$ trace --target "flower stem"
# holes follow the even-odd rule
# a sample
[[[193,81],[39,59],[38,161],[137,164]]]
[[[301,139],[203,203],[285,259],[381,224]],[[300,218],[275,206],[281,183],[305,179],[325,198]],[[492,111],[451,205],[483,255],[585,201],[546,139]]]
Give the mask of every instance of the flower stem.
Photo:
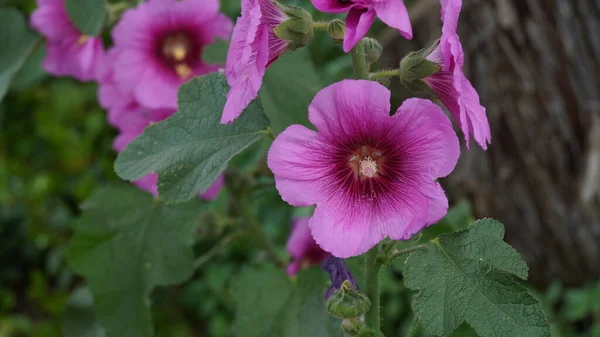
[[[220,251],[231,243],[231,242],[242,234],[242,231],[237,231],[225,237],[207,252],[196,259],[194,263],[194,268],[197,269],[214,257]]]
[[[268,127],[265,131],[265,132],[271,139],[275,140],[276,137],[272,131],[270,127]]]
[[[313,23],[313,28],[316,29],[327,30],[330,23],[329,21],[316,21],[314,22]]]
[[[248,232],[267,252],[272,261],[277,265],[277,267],[283,268],[286,264],[277,253],[273,244],[263,230],[263,226],[259,222],[251,207],[247,193],[239,193],[243,195],[237,197],[237,204],[240,210],[240,213],[247,227]]]
[[[417,246],[400,250],[394,248],[391,252],[389,257],[389,261],[393,261],[397,257],[410,254],[418,250],[419,250],[423,249],[427,247],[427,244],[422,244]]]
[[[369,67],[366,61],[364,46],[363,42],[361,39],[351,51],[352,58],[354,71],[356,79],[362,79],[369,80]]]
[[[418,331],[419,325],[419,320],[418,316],[415,316],[411,327],[407,335],[407,337],[413,337],[415,336],[417,331]]]
[[[370,79],[374,80],[382,78],[399,76],[400,74],[400,69],[391,69],[393,70],[388,70],[372,73],[369,75]]]
[[[366,293],[371,302],[371,306],[365,317],[366,325],[376,331],[375,332],[377,337],[381,336],[380,329],[380,305],[379,282],[381,263],[377,261],[377,259],[379,252],[378,245],[365,254],[366,280]]]

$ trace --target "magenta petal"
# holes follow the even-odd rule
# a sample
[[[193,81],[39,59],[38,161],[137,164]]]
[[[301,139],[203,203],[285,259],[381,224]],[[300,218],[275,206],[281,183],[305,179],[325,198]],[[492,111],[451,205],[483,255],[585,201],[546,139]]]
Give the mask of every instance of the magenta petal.
[[[200,198],[207,200],[213,200],[217,198],[220,191],[224,184],[224,176],[222,173],[218,178],[204,193],[200,195]]]
[[[150,174],[140,179],[133,182],[134,185],[143,190],[150,193],[154,196],[158,196],[158,191],[157,187],[158,175],[156,174]]]
[[[344,52],[348,52],[366,35],[374,21],[376,13],[373,9],[366,9],[355,7],[350,9],[350,10],[346,18],[346,32],[344,37],[343,46]],[[394,0],[398,2],[402,0]]]
[[[68,17],[63,1],[37,1],[39,7],[31,14],[31,23],[32,27],[41,33],[51,42],[59,42],[68,37],[78,37],[82,35],[75,27]]]
[[[481,146],[483,150],[487,150],[487,146],[491,141],[491,135],[490,126],[486,114],[486,109],[480,103],[479,97],[476,91],[468,80],[461,71],[455,71],[455,85],[459,93],[458,103],[460,108],[459,124],[465,136],[467,149],[469,146],[469,135],[472,134],[476,142]]]
[[[405,5],[402,0],[383,0],[381,1],[375,1],[373,5],[378,17],[389,26],[398,29],[403,36],[408,39],[412,39],[412,29],[410,19]]]
[[[177,96],[178,90],[181,84],[180,80],[173,74],[166,71],[159,65],[150,63],[147,66],[135,91],[135,96],[140,105],[152,109],[177,109]]]
[[[433,183],[424,185],[424,195],[429,199],[428,217],[427,221],[428,225],[432,225],[436,223],[444,217],[447,213],[449,207],[448,200],[443,189],[440,184],[436,182],[431,182]]]
[[[348,11],[354,4],[350,1],[345,1],[345,2],[337,0],[311,0],[315,8],[322,12],[331,13],[342,13]]]
[[[385,202],[385,207],[382,207],[379,212],[378,225],[379,229],[393,240],[407,240],[424,227],[427,223],[429,215],[429,203],[427,198],[423,192],[423,184],[409,184],[405,183],[396,187],[393,196],[389,196]]]
[[[295,258],[293,262],[289,264],[286,270],[289,275],[295,275],[300,269],[304,263],[313,264],[318,263],[325,259],[329,254],[323,251],[317,244],[313,238],[308,224],[309,222],[309,218],[299,218],[292,221],[292,231],[286,245],[286,248],[289,254]]]
[[[410,156],[410,160],[432,179],[447,176],[454,169],[460,154],[460,147],[458,139],[450,121],[439,107],[428,100],[415,98],[404,101],[393,117],[397,124],[398,130],[405,130],[398,133],[398,138],[405,144],[410,144],[405,155]]]
[[[88,81],[94,79],[97,71],[96,68],[102,60],[104,53],[101,40],[97,38],[91,38],[83,44],[78,42],[78,38],[74,37],[65,39],[60,42],[48,42],[46,59],[43,62],[43,68],[48,72],[57,76],[72,76],[81,81]]]
[[[364,253],[374,246],[385,237],[385,233],[378,224],[375,213],[371,212],[367,207],[361,207],[357,205],[343,205],[344,198],[339,199],[326,202],[317,206],[314,213],[309,222],[310,227],[314,238],[318,245],[324,250],[339,258],[345,258],[359,255]]]
[[[346,80],[332,84],[317,93],[309,107],[309,120],[321,133],[328,134],[343,132],[348,134],[365,126],[365,123],[381,123],[389,119],[390,105],[390,91],[382,85],[374,81],[360,80]]]
[[[322,153],[318,148],[317,133],[303,126],[297,125],[292,125],[282,132],[273,143],[268,154],[268,165],[271,170],[276,176],[276,186],[283,200],[294,206],[309,206],[314,204],[319,200],[318,183],[324,174],[323,167],[319,164],[323,161],[321,157]]]

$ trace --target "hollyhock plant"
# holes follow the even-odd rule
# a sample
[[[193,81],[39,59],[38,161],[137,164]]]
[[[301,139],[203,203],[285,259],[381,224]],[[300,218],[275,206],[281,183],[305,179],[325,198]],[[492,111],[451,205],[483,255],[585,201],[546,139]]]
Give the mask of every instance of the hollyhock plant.
[[[194,0],[151,0],[139,4],[137,8],[127,10],[112,32],[114,43],[114,67],[113,80],[123,94],[131,92],[139,105],[149,109],[177,109],[177,92],[180,86],[192,77],[218,70],[218,65],[206,64],[201,58],[204,47],[214,42],[215,38],[228,39],[232,26],[231,20],[219,12],[219,0],[198,1]]]
[[[442,7],[441,14],[443,23],[442,36],[437,45],[430,54],[426,56],[426,59],[439,65],[440,71],[431,76],[422,79],[434,92],[448,109],[461,128],[465,138],[467,149],[469,146],[469,140],[471,133],[476,141],[485,151],[491,140],[490,126],[486,114],[486,110],[480,103],[478,94],[463,72],[464,54],[457,30],[457,24],[463,0],[441,0]]]
[[[445,215],[448,205],[444,192],[435,179],[449,175],[459,158],[459,142],[450,122],[439,107],[427,100],[419,99],[407,99],[394,115],[390,116],[390,91],[377,82],[360,80],[345,80],[320,90],[309,107],[309,119],[318,132],[299,125],[290,126],[276,138],[268,154],[268,165],[275,175],[276,186],[283,200],[294,206],[317,205],[309,224],[312,235],[321,248],[339,258],[361,255],[387,236],[395,240],[408,239],[423,228],[436,222]]]
[[[36,0],[38,7],[31,15],[31,25],[47,39],[47,55],[42,64],[44,69],[49,73],[58,76],[71,76],[81,81],[88,81],[94,79],[97,65],[102,59],[104,54],[102,40],[98,37],[87,36],[78,30],[69,18],[65,8],[64,0]]]
[[[251,101],[257,97],[267,67],[287,50],[290,41],[276,37],[274,29],[288,19],[287,15],[272,0],[242,0],[242,12],[235,25],[232,36],[226,62],[226,75],[228,83],[231,87],[229,91],[221,120],[223,124],[231,122],[238,117]]]
[[[412,39],[412,29],[407,9],[402,0],[312,0],[313,5],[320,11],[330,13],[339,13],[348,12],[346,19],[346,32],[343,43],[343,48],[345,52],[349,52],[368,32],[376,16],[389,26],[398,29],[403,37],[408,39]]]
[[[308,225],[309,219],[308,217],[294,219],[292,223],[292,232],[289,238],[286,246],[288,253],[294,257],[294,261],[287,266],[287,273],[292,276],[304,267],[310,265],[319,263],[329,256],[330,254],[322,250],[316,243],[312,236]]]
[[[358,290],[359,288],[358,284],[353,276],[351,272],[342,259],[338,258],[334,256],[330,255],[324,263],[321,269],[326,272],[329,273],[332,285],[327,289],[324,295],[325,298],[328,299],[332,296],[334,292],[340,289],[344,281],[349,281],[353,285],[354,289]]]

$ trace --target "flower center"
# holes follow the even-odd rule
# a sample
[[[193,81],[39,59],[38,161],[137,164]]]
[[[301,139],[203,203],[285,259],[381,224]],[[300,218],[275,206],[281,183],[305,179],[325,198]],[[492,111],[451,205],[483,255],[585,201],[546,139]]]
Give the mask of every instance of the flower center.
[[[89,40],[89,36],[84,34],[79,37],[77,42],[81,45],[85,44]]]
[[[170,34],[163,38],[159,44],[159,51],[160,57],[166,65],[175,71],[181,79],[187,79],[193,74],[193,64],[199,56],[199,51],[194,44],[192,39],[187,34],[180,32]]]
[[[362,146],[354,152],[348,161],[350,166],[361,180],[368,178],[373,178],[383,174],[382,165],[384,159],[381,152],[371,147],[366,146]]]

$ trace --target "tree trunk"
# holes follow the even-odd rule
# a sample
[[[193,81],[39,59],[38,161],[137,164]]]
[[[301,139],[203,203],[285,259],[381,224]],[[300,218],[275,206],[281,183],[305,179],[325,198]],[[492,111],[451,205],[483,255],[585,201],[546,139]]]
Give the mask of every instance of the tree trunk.
[[[507,233],[506,238],[522,255],[530,267],[530,280],[539,287],[557,278],[569,285],[577,285],[600,275],[600,85],[600,0],[463,0],[463,10],[459,25],[459,34],[466,53],[465,64],[467,74],[478,91],[492,127],[492,144],[486,153],[472,143],[470,151],[463,151],[457,169],[444,182],[452,198],[468,197],[472,202],[477,217],[493,217],[505,223]],[[387,61],[391,67],[406,52],[428,45],[440,35],[439,4],[437,0],[419,0],[412,9],[415,40],[408,42],[386,33],[383,38],[387,50],[395,50]]]

